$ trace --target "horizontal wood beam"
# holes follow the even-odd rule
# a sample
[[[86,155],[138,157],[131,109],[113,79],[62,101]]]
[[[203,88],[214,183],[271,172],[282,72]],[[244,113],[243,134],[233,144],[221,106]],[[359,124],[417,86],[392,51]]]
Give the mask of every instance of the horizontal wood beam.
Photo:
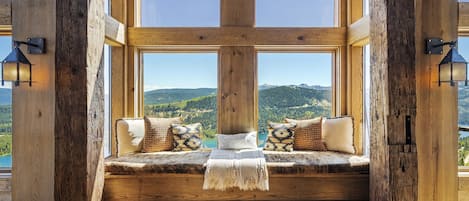
[[[12,0],[0,0],[0,25],[7,25],[11,26],[12,22],[12,9],[11,4],[12,6]]]
[[[177,45],[203,45],[226,46],[231,46],[278,45],[336,46],[342,46],[346,44],[346,28],[262,28],[240,27],[222,27],[220,28],[129,28],[128,33],[128,45],[133,46],[154,46]]]
[[[369,16],[365,16],[355,22],[348,27],[347,40],[349,45],[356,46],[362,46],[368,43],[369,42],[370,30],[370,18]]]
[[[125,25],[112,17],[113,16],[106,15],[105,20],[105,42],[110,45],[115,46],[120,46],[125,44]]]

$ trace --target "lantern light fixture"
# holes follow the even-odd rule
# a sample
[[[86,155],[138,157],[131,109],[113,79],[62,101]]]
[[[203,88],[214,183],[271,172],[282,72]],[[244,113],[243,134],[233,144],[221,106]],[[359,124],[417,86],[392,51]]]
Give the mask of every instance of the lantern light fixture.
[[[451,47],[447,54],[440,63],[439,66],[438,83],[440,87],[442,82],[449,82],[451,86],[455,86],[455,82],[464,82],[466,87],[468,84],[468,73],[467,66],[468,62],[461,56],[457,50],[457,41],[444,42],[441,38],[431,38],[426,40],[425,54],[443,54],[443,46],[448,45]]]
[[[11,81],[15,86],[19,86],[21,82],[28,82],[30,87],[32,84],[32,65],[25,55],[23,53],[19,47],[23,44],[28,46],[28,54],[45,54],[45,38],[28,38],[27,42],[21,41],[13,41],[13,50],[8,55],[1,63],[2,68],[1,85],[4,86],[4,81]]]

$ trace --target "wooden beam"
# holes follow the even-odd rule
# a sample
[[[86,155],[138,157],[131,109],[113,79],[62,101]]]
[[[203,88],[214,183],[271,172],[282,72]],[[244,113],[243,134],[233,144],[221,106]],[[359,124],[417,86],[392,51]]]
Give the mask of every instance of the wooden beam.
[[[221,27],[228,27],[232,26],[237,27],[254,27],[255,9],[255,0],[235,0],[237,1],[229,0],[221,0]]]
[[[332,46],[340,46],[346,44],[346,28],[261,28],[239,27],[222,27],[220,28],[129,28],[128,33],[128,44],[131,46],[150,46],[173,45],[204,45],[227,46],[243,46],[270,45],[274,46],[279,45]]]
[[[416,103],[416,71],[415,67],[416,57],[416,45],[424,43],[416,40],[416,10],[414,6],[414,1],[402,0],[393,1],[381,0],[373,0],[371,4],[371,31],[370,36],[372,49],[371,54],[371,94],[372,98],[371,105],[371,113],[373,117],[371,124],[370,191],[370,200],[417,200],[418,187],[417,156],[415,136]],[[407,125],[406,121],[407,118],[411,119]],[[422,108],[429,110],[430,106]],[[430,125],[427,129],[431,129]]]
[[[461,36],[462,35],[469,35],[469,2],[459,2],[458,5],[458,30]]]
[[[6,25],[11,26],[12,24],[12,0],[0,0],[0,25]]]
[[[104,8],[104,1],[70,0],[56,0],[54,13],[57,15],[55,61],[55,177],[54,183],[55,189],[54,200],[101,200],[104,183],[103,152],[104,94],[103,52],[105,33]]]
[[[436,0],[415,0],[416,12],[416,63],[417,107],[416,128],[415,133],[417,138],[418,158],[418,176],[419,184],[418,193],[420,201],[457,200],[457,191],[458,187],[457,172],[457,156],[456,152],[458,144],[458,117],[457,102],[458,96],[457,87],[452,87],[446,84],[438,85],[438,65],[445,55],[425,55],[423,42],[425,38],[434,37],[440,37],[446,41],[457,40],[458,35],[457,30],[458,23],[457,18],[458,5],[457,0],[450,0],[446,1]],[[445,47],[444,52],[447,52],[449,48]]]
[[[14,40],[26,40],[27,37],[36,36],[44,37],[46,40],[46,54],[38,55],[33,55],[27,54],[26,47],[22,46],[22,50],[26,55],[29,61],[34,64],[32,69],[33,83],[31,87],[24,85],[17,87],[13,87],[12,98],[14,104],[12,104],[13,131],[12,135],[13,139],[12,154],[14,158],[12,162],[12,196],[13,200],[54,200],[54,193],[55,137],[54,133],[55,109],[55,62],[56,28],[56,11],[55,0],[38,0],[33,3],[30,1],[12,1],[13,17],[13,25],[14,29],[12,31]]]
[[[105,35],[106,43],[113,46],[118,46],[125,45],[125,33],[126,29],[125,25],[120,22],[112,17],[107,15],[106,14],[105,21]]]
[[[366,17],[361,18],[354,23],[352,24],[348,27],[347,38],[348,44],[354,46],[363,46],[369,43],[370,29],[370,20],[369,16],[364,16]]]

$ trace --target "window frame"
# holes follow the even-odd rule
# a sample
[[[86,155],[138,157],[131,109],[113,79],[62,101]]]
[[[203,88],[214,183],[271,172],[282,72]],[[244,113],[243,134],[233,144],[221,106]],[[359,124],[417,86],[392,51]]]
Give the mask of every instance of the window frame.
[[[8,26],[0,25],[0,36],[11,36],[13,41],[12,26]],[[11,165],[12,167],[1,167],[0,170],[0,175],[2,175],[11,176],[13,166],[13,162]],[[12,161],[13,159],[13,154],[12,156]],[[13,136],[13,133],[12,134]]]

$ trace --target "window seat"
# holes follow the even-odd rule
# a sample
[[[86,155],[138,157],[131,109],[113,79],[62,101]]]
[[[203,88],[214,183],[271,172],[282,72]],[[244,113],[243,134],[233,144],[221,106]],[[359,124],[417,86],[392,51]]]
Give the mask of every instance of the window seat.
[[[368,174],[369,159],[365,157],[328,151],[324,152],[308,151],[280,152],[264,151],[270,175],[281,174],[315,174],[338,173],[351,173]],[[105,170],[107,174],[116,175],[160,174],[163,173],[189,174],[204,174],[205,169],[204,165],[208,159],[210,151],[194,151],[192,152],[164,152],[128,154],[117,158],[108,158],[105,162]]]

